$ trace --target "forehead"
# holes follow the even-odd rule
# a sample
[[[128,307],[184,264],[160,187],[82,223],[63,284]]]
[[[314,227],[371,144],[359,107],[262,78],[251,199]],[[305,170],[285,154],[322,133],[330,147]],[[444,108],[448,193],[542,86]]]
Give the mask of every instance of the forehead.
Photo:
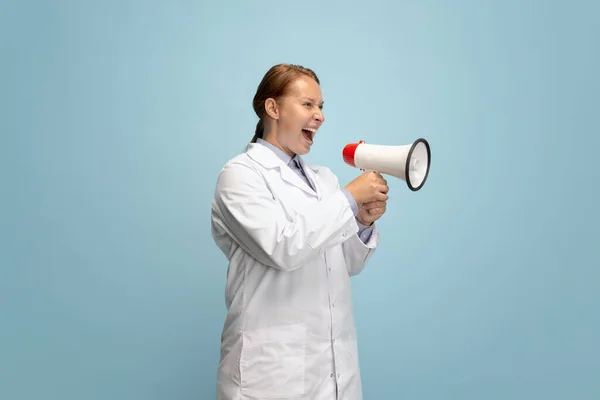
[[[321,89],[319,85],[316,81],[311,78],[307,76],[301,76],[293,81],[290,85],[290,95],[297,97],[307,97],[315,100],[316,101],[322,101],[322,94]]]

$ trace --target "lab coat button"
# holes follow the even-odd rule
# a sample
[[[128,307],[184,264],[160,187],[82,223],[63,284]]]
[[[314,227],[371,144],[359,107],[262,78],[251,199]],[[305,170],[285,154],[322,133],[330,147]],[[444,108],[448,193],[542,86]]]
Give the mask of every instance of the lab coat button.
[[[333,378],[333,373],[332,374],[331,372],[330,377]]]
[[[343,232],[343,237],[346,237],[347,236],[347,232]]]

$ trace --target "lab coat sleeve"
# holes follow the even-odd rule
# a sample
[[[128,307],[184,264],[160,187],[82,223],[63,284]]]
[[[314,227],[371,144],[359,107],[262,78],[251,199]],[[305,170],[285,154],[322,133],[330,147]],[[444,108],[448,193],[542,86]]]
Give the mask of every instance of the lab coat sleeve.
[[[364,243],[358,235],[354,235],[342,244],[342,248],[348,272],[350,276],[354,276],[360,273],[364,269],[368,262],[375,252],[380,240],[380,234],[377,226],[374,222],[372,226],[372,231],[369,239]]]
[[[283,271],[293,271],[313,260],[326,250],[340,244],[356,235],[358,227],[351,209],[345,196],[341,190],[335,191],[328,197],[323,199],[315,206],[294,215],[289,219],[280,204],[276,201],[260,173],[246,164],[232,162],[225,166],[219,175],[212,207],[212,237],[218,242],[221,236],[228,235],[237,243],[261,263]]]
[[[380,240],[380,235],[377,224],[375,223],[365,229],[371,231],[364,240],[361,234],[362,227],[358,229],[360,230],[348,240],[342,243],[342,249],[346,265],[348,272],[351,277],[357,275],[364,269],[368,262],[375,252]],[[339,182],[335,176],[332,177],[336,182],[337,187],[341,189]],[[357,222],[357,225],[362,226],[364,229],[365,226]]]

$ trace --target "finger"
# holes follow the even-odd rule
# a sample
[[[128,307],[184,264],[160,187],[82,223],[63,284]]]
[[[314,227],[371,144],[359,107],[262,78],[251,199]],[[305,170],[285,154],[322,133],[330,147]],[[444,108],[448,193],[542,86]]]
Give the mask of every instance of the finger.
[[[380,201],[374,200],[376,201],[371,201],[367,203],[363,204],[363,208],[369,210],[376,207],[381,207],[382,201]]]
[[[372,202],[363,204],[363,208],[370,210],[374,208],[377,208],[384,207],[386,203],[383,201],[374,201]]]
[[[376,172],[374,172],[374,174],[373,179],[377,180],[379,182],[384,182],[385,180],[385,179],[380,173]]]
[[[382,192],[378,192],[375,197],[375,201],[387,201],[389,199],[388,195]]]
[[[375,171],[373,173],[374,176],[372,177],[379,182],[385,182],[385,179],[379,172]]]
[[[374,210],[373,211],[373,212],[378,213],[384,213],[386,211],[387,207],[385,203],[384,204],[378,207],[375,207],[368,211]]]
[[[374,208],[370,210],[367,212],[371,215],[380,215],[384,213],[385,212],[385,208]]]

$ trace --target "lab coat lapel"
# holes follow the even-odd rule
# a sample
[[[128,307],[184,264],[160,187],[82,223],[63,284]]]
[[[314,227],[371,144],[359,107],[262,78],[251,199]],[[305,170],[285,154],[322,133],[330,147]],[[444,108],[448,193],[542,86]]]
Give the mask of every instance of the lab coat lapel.
[[[307,185],[305,181],[288,166],[284,165],[281,161],[280,172],[281,176],[284,181],[301,189],[308,194],[312,196],[316,196],[316,193]]]
[[[285,165],[281,159],[269,149],[259,144],[252,143],[248,145],[247,154],[253,159],[259,163],[264,167],[268,169],[278,169],[282,179],[289,184],[295,186],[312,196],[316,197],[317,195],[304,181],[301,177],[296,174],[289,166]],[[314,176],[308,178],[316,188]],[[301,159],[302,166],[308,176],[307,169]]]
[[[300,163],[309,181],[316,191],[311,193],[316,194],[317,198],[321,201],[322,194],[319,188],[319,186],[316,175],[313,170],[313,169],[312,165],[305,163],[305,161],[300,157],[299,156]]]

